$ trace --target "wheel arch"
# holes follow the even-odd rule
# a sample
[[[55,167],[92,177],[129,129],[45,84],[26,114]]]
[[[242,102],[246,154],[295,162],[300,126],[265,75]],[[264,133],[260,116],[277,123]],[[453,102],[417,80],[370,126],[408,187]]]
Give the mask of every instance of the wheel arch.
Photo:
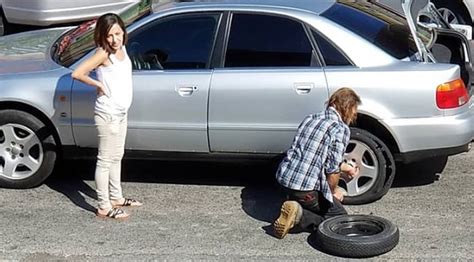
[[[470,21],[474,24],[474,22],[472,18],[474,17],[474,2],[470,1],[463,0],[462,3],[465,7],[466,8],[469,15],[470,15],[471,19]]]
[[[384,142],[389,149],[393,155],[400,153],[399,147],[395,139],[389,130],[378,121],[372,117],[364,114],[358,114],[356,123],[352,126],[358,128],[363,129],[371,133]]]
[[[58,152],[61,156],[62,154],[61,145],[62,145],[58,130],[57,129],[51,120],[44,112],[37,108],[31,105],[25,103],[13,101],[4,101],[0,102],[0,110],[18,110],[26,112],[31,114],[36,117],[50,128],[51,128],[53,135],[55,141],[58,146]]]

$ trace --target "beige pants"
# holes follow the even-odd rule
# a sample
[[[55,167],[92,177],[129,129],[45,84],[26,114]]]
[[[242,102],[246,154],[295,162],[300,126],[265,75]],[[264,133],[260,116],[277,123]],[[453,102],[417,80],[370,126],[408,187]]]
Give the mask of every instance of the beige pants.
[[[121,116],[114,116],[102,113],[96,113],[94,117],[96,127],[97,127],[99,140],[98,147],[98,154],[95,175],[95,180],[97,189],[98,205],[102,209],[111,209],[111,205],[110,200],[118,200],[123,198],[121,184],[121,162],[124,152],[124,148],[127,129],[127,115]]]

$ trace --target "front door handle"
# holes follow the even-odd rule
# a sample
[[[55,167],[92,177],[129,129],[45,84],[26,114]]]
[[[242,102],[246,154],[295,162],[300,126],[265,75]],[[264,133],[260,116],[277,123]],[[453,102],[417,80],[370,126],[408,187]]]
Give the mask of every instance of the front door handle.
[[[196,90],[197,92],[197,87],[195,86],[184,86],[182,87],[178,87],[175,89],[178,93],[180,96],[185,97],[191,96]]]
[[[297,94],[302,95],[309,94],[314,87],[314,84],[312,83],[295,83],[294,86],[294,88]]]

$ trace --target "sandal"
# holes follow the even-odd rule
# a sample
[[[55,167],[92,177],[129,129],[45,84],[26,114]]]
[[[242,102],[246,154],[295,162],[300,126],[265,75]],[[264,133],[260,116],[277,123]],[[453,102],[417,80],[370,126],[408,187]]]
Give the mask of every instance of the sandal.
[[[97,217],[106,219],[107,218],[120,220],[127,219],[129,216],[130,215],[126,213],[120,208],[116,208],[116,207],[111,209],[106,213],[108,214],[102,214],[97,211],[96,214]]]
[[[140,202],[136,200],[128,198],[124,198],[124,202],[120,204],[113,204],[113,207],[136,207],[144,205]]]

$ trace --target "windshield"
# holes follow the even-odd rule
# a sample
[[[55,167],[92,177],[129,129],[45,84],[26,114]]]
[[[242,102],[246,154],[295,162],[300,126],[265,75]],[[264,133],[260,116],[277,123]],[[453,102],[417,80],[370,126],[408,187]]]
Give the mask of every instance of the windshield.
[[[410,32],[406,19],[402,16],[378,4],[367,1],[341,0],[323,13],[322,16],[327,18],[352,31],[398,59],[401,59],[412,56],[418,52],[414,39]],[[422,27],[418,27],[418,36],[425,45],[430,45],[433,35],[431,31]]]
[[[95,48],[94,37],[94,31],[96,19],[85,22],[77,27],[70,30],[62,36],[53,44],[52,55],[53,60],[62,65],[68,67],[80,59],[91,50]],[[140,3],[130,8],[119,14],[126,26],[127,26],[145,16],[149,14],[151,10],[151,0],[142,0]]]

